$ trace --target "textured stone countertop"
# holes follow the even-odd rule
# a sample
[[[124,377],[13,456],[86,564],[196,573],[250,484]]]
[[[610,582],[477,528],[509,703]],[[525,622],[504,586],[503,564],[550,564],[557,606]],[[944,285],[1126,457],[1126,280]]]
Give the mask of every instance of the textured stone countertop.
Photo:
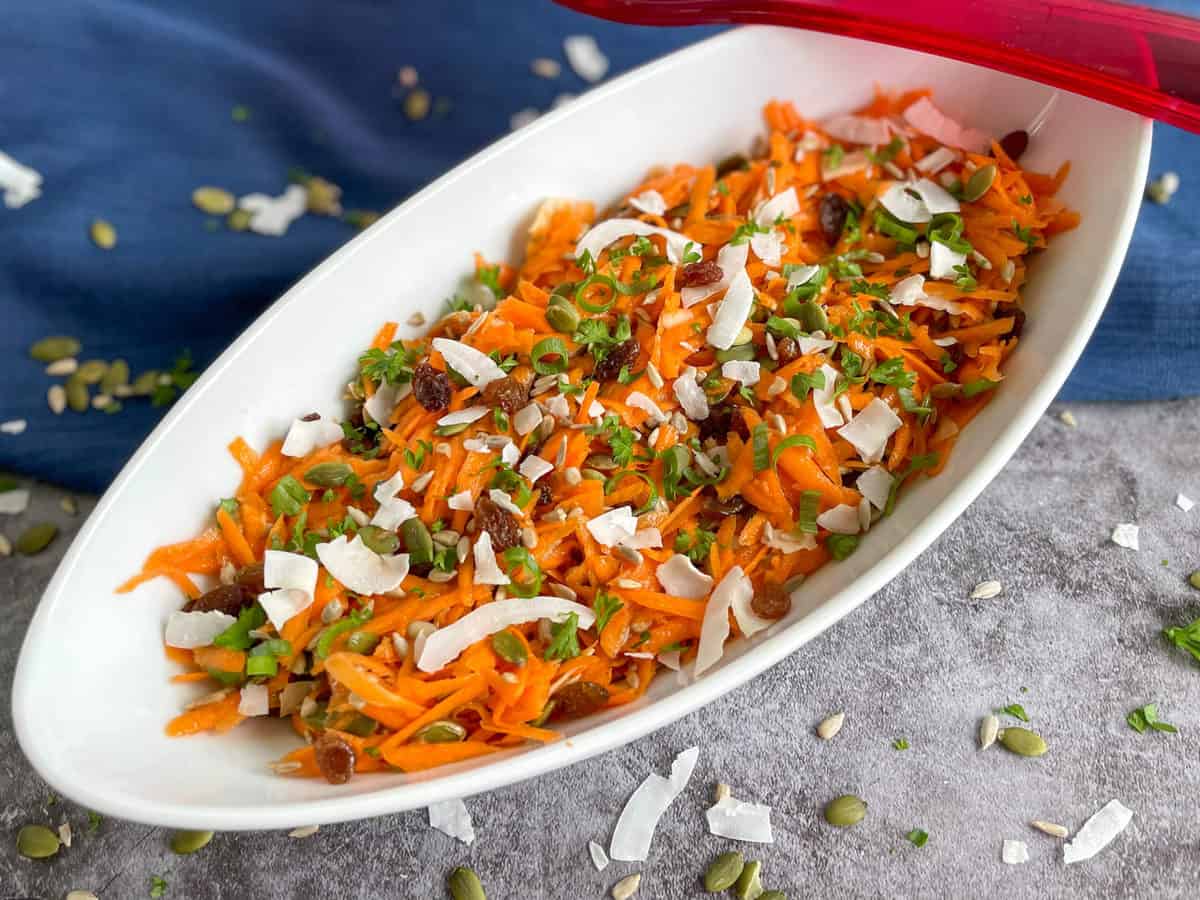
[[[282,833],[220,834],[196,856],[174,857],[164,830],[105,819],[89,834],[87,811],[52,795],[24,761],[10,729],[10,683],[21,638],[38,597],[91,502],[73,519],[59,509],[60,490],[39,487],[31,510],[19,518],[0,516],[0,529],[11,538],[36,517],[54,520],[65,532],[39,557],[0,559],[0,596],[7,621],[0,642],[0,898],[61,898],[72,889],[89,889],[105,900],[148,897],[152,876],[165,877],[168,898],[442,898],[446,872],[460,863],[477,869],[491,898],[601,898],[627,873],[644,872],[639,898],[700,897],[699,875],[714,856],[734,845],[707,834],[703,815],[718,780],[730,783],[737,797],[771,804],[776,843],[739,847],[764,862],[764,883],[792,897],[1195,897],[1200,863],[1200,666],[1160,638],[1161,628],[1200,616],[1200,594],[1185,579],[1200,563],[1200,507],[1187,515],[1173,505],[1177,491],[1200,499],[1200,400],[1128,406],[1072,406],[1080,427],[1067,428],[1052,410],[978,502],[901,576],[845,620],[748,685],[646,739],[546,777],[468,800],[478,837],[470,848],[428,828],[424,811],[323,828],[303,841]],[[605,842],[630,791],[651,771],[667,772],[674,754],[695,744],[702,752],[690,785],[663,818],[646,863],[617,863],[597,874],[586,855],[589,838]],[[1032,818],[1059,822],[1073,831],[1113,797],[1135,811],[1131,826],[1093,860],[1066,868],[1058,841],[1029,828]],[[979,717],[1012,701],[1022,703],[1051,748],[1040,760],[976,749]],[[75,842],[48,862],[19,858],[13,840],[21,824],[71,822]],[[849,791],[869,801],[866,821],[851,830],[833,830],[820,817],[825,801]],[[1124,722],[1129,709],[1155,701],[1177,734],[1135,733]],[[1120,521],[1141,525],[1141,552],[1119,548],[1108,539]],[[1021,867],[1004,865],[999,855],[1004,838],[1027,841],[1031,860]],[[818,721],[839,709],[847,714],[842,732],[826,744],[813,734]],[[973,585],[987,578],[1002,581],[1004,592],[991,600],[969,600]],[[904,838],[917,826],[931,835],[919,850]],[[891,747],[902,736],[910,749]]]

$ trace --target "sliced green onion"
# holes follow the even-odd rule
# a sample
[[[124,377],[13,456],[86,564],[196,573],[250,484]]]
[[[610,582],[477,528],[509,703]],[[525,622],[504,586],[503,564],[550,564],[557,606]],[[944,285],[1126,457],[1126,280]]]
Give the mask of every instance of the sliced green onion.
[[[971,398],[979,394],[983,393],[996,387],[998,382],[992,381],[988,379],[979,379],[967,383],[962,386],[962,394],[964,398]]]
[[[771,465],[774,466],[783,452],[791,447],[800,446],[805,446],[815,453],[817,449],[816,444],[812,437],[805,435],[791,435],[780,441],[775,447],[771,455]]]
[[[249,632],[262,626],[267,620],[266,613],[258,603],[241,610],[238,615],[237,621],[214,638],[213,645],[228,649],[245,650],[249,648],[252,642]]]
[[[278,666],[276,658],[270,655],[252,655],[247,657],[245,667],[245,673],[248,677],[263,676],[273,676],[277,674]]]
[[[644,481],[649,488],[650,493],[646,503],[634,512],[638,514],[646,512],[653,508],[658,498],[657,486],[651,477],[645,473],[634,469],[623,469],[608,477],[604,482],[603,487],[605,494],[611,493],[616,484],[626,477],[631,476],[636,477]]]
[[[558,374],[564,372],[568,366],[568,352],[562,340],[556,337],[543,339],[533,346],[530,357],[532,367],[539,375]],[[547,357],[557,357],[557,361],[551,359],[547,361]]]
[[[893,238],[902,243],[914,245],[919,237],[919,231],[903,223],[892,215],[881,209],[877,209],[875,213],[874,225],[877,232]]]
[[[771,467],[771,457],[768,437],[768,426],[764,423],[760,423],[752,430],[752,438],[754,469],[758,471],[763,471]]]
[[[826,545],[832,557],[836,560],[843,560],[850,556],[857,548],[859,541],[859,535],[837,534],[831,534],[826,540]]]
[[[250,652],[250,656],[264,656],[268,655],[277,657],[290,655],[292,651],[292,647],[289,641],[282,639],[268,639],[255,646]]]
[[[627,296],[644,293],[658,284],[657,278],[650,278],[628,284],[624,284],[611,276],[597,273],[591,275],[577,286],[575,290],[575,301],[585,310],[592,313],[602,313],[610,309],[616,299],[617,295]],[[609,299],[607,303],[599,304],[594,304],[586,299],[585,294],[588,288],[596,283],[609,288]]]
[[[800,531],[809,534],[815,534],[819,531],[816,522],[821,494],[818,490],[806,490],[801,493],[798,511],[798,527]]]
[[[373,613],[370,609],[364,608],[353,612],[345,619],[337,622],[322,631],[318,639],[315,650],[318,657],[322,659],[327,658],[335,639],[345,632],[356,629],[370,619]]]

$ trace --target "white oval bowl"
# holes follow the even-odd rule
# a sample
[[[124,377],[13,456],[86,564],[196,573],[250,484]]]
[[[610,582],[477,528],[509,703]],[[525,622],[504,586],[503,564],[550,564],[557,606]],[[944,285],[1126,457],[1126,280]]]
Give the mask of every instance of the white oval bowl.
[[[1066,379],[1104,307],[1127,249],[1147,172],[1151,137],[1150,121],[1033,83],[950,60],[829,35],[750,27],[725,33],[619,78],[480,153],[431,185],[332,256],[264,313],[204,374],[150,436],[105,495],[70,549],[44,595],[25,639],[14,681],[13,714],[20,745],[35,768],[58,792],[104,814],[169,827],[224,830],[280,828],[376,816],[485,791],[559,768],[638,738],[718,697],[780,660],[850,612],[916,558],[970,503],[1010,457]],[[523,230],[540,200],[550,196],[588,198],[604,206],[634,186],[650,165],[711,160],[745,148],[762,129],[760,107],[771,98],[792,99],[811,118],[844,112],[869,100],[875,83],[894,88],[929,86],[948,113],[997,135],[1032,125],[1049,108],[1022,163],[1043,172],[1071,159],[1072,172],[1060,197],[1084,215],[1079,229],[1059,237],[1034,262],[1025,296],[1030,323],[991,405],[966,429],[944,474],[918,483],[847,561],[825,567],[807,581],[796,609],[764,638],[732,644],[719,666],[684,688],[669,674],[657,678],[645,700],[568,727],[566,739],[424,774],[359,776],[345,786],[275,776],[266,765],[296,745],[295,733],[280,720],[251,720],[225,735],[167,739],[163,724],[201,689],[168,681],[175,670],[161,651],[162,624],[181,598],[162,578],[127,596],[112,593],[157,544],[191,538],[209,523],[215,499],[228,495],[240,475],[225,446],[237,434],[259,447],[283,433],[292,416],[313,410],[336,413],[356,355],[386,318],[403,322],[417,310],[433,321],[479,250],[491,259],[518,257]]]

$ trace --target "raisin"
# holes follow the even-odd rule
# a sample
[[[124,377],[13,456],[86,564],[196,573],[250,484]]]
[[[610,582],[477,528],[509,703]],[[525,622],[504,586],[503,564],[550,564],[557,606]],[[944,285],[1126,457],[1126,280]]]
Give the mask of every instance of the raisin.
[[[190,601],[183,608],[185,612],[195,612],[218,611],[235,617],[247,601],[241,587],[237,584],[221,585]]]
[[[343,738],[328,732],[323,732],[314,742],[315,761],[319,769],[328,782],[332,784],[343,784],[349,781],[354,771],[356,757],[354,749]]]
[[[745,171],[749,169],[749,161],[745,155],[740,153],[736,153],[725,158],[718,162],[716,168],[716,173],[717,177],[721,177],[734,171]]]
[[[790,337],[784,337],[776,340],[776,352],[779,365],[785,365],[800,357],[800,349],[797,341]]]
[[[704,510],[724,517],[741,513],[749,509],[749,504],[737,493],[725,500],[714,497],[707,498],[704,504]]]
[[[600,684],[587,681],[579,681],[565,686],[555,693],[554,698],[555,703],[550,718],[554,720],[577,719],[591,714],[604,707],[609,698],[609,691]]]
[[[819,207],[819,222],[822,233],[826,241],[831,247],[837,243],[843,232],[850,208],[846,200],[837,193],[828,193],[822,197]]]
[[[482,497],[475,503],[475,522],[479,531],[486,531],[490,536],[493,549],[498,552],[517,546],[521,540],[521,528],[517,519],[510,513],[502,508],[488,497]]]
[[[446,409],[449,405],[452,393],[452,388],[448,375],[444,372],[436,369],[427,362],[422,362],[415,368],[413,376],[413,393],[418,403],[427,411],[440,411]]]
[[[1006,337],[1019,337],[1022,335],[1026,320],[1026,314],[1021,308],[1013,304],[998,304],[996,311],[996,317],[1001,318],[1011,317],[1015,319],[1011,330]]]
[[[712,284],[721,280],[724,274],[720,266],[714,260],[690,263],[684,266],[678,273],[675,280],[675,288],[702,286]]]
[[[312,412],[302,417],[299,421],[308,422],[316,421],[321,418],[319,412]]]
[[[264,567],[262,563],[254,563],[239,570],[235,576],[235,582],[249,598],[253,599],[266,591],[264,579]]]
[[[483,403],[490,407],[499,407],[507,414],[512,415],[528,403],[529,386],[511,376],[507,376],[488,383],[482,390],[481,398]]]
[[[756,592],[751,602],[751,610],[762,619],[779,620],[790,612],[792,605],[790,594],[777,584],[766,584],[761,590]]]
[[[734,406],[730,425],[732,430],[737,432],[740,438],[745,441],[750,439],[750,430],[749,426],[746,422],[742,411],[743,407],[739,406]]]
[[[1027,132],[1023,130],[1016,130],[1004,136],[999,142],[1001,148],[1009,158],[1015,162],[1022,156],[1028,146],[1029,140],[1029,136]]]
[[[596,363],[592,376],[599,381],[611,381],[618,377],[622,368],[628,366],[632,366],[636,360],[640,351],[640,347],[636,339],[631,337],[625,341],[614,346],[610,349],[603,359]]]
[[[709,416],[697,423],[700,441],[710,438],[715,438],[722,442],[726,439],[731,427],[732,419],[732,408],[728,406],[718,406],[710,408]]]

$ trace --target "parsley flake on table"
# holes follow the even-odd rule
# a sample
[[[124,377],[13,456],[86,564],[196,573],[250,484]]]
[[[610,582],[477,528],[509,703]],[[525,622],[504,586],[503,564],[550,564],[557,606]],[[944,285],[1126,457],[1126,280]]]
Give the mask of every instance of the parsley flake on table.
[[[1030,718],[1021,704],[1013,703],[1002,708],[1001,712],[1025,722],[1029,722]]]
[[[1177,733],[1178,729],[1174,726],[1158,719],[1157,704],[1152,703],[1136,708],[1127,714],[1126,721],[1131,728],[1139,733],[1143,733],[1149,729],[1156,731],[1168,733]]]

